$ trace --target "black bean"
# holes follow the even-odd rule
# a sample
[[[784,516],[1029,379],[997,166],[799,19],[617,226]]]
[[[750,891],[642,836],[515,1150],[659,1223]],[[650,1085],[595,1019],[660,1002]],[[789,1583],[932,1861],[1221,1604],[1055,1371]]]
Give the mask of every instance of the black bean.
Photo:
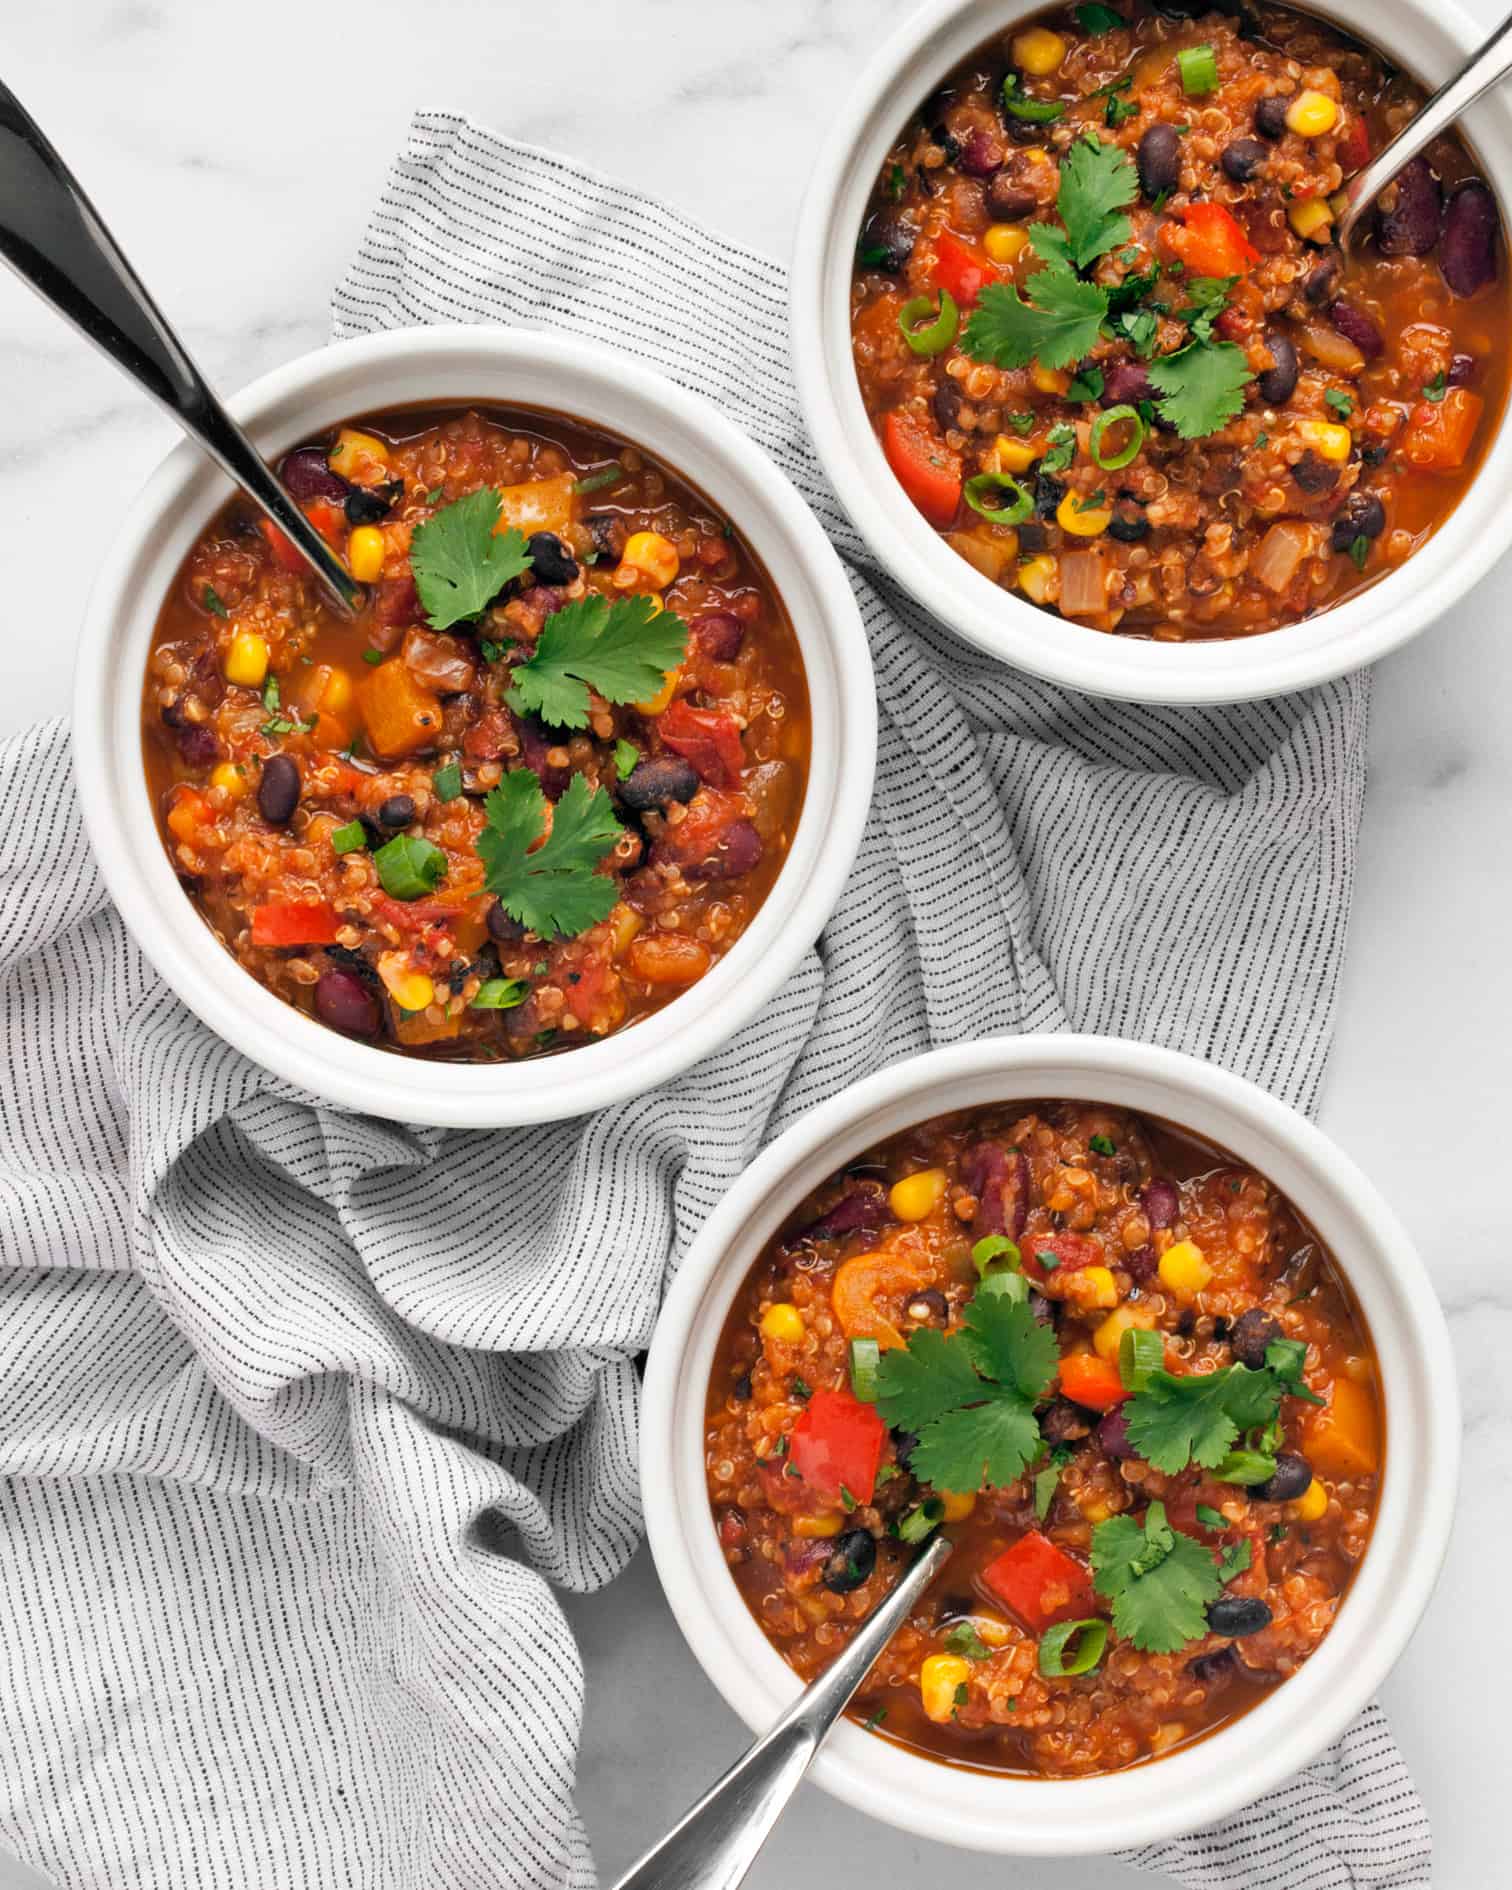
[[[1040,1421],[1041,1435],[1051,1445],[1079,1441],[1089,1436],[1092,1427],[1091,1422],[1082,1408],[1063,1397],[1057,1397],[1043,1414]]]
[[[1479,362],[1475,356],[1467,353],[1456,353],[1452,358],[1451,365],[1447,375],[1447,385],[1454,387],[1468,387],[1473,385],[1478,375]]]
[[[1257,1308],[1251,1308],[1242,1314],[1235,1323],[1229,1339],[1230,1348],[1235,1358],[1249,1368],[1258,1370],[1264,1366],[1266,1347],[1283,1336],[1279,1321]]]
[[[911,256],[917,236],[917,229],[913,218],[896,209],[881,211],[874,215],[863,229],[859,252],[866,260],[866,265],[894,274],[901,272]]]
[[[1246,182],[1253,178],[1269,155],[1268,147],[1259,138],[1241,137],[1233,140],[1224,148],[1220,160],[1223,171],[1234,182]]]
[[[1275,1458],[1276,1468],[1272,1476],[1252,1490],[1252,1495],[1263,1501],[1279,1502],[1292,1501],[1303,1495],[1312,1482],[1312,1470],[1306,1459],[1295,1453],[1283,1452]]]
[[[1485,182],[1471,177],[1457,186],[1445,211],[1439,257],[1443,278],[1455,296],[1469,297],[1496,277],[1499,223],[1494,200]]]
[[[1336,294],[1343,265],[1342,252],[1335,247],[1324,252],[1309,272],[1303,283],[1303,293],[1306,300],[1315,307],[1326,307]]]
[[[209,768],[220,758],[220,741],[208,724],[183,724],[175,730],[175,741],[185,765],[192,768]]]
[[[1020,525],[1017,529],[1019,551],[1027,554],[1044,551],[1048,544],[1048,532],[1045,525],[1034,520],[1029,520]]]
[[[986,208],[995,221],[1018,222],[1037,210],[1037,200],[1031,191],[1013,182],[1008,173],[1000,169],[989,181],[986,188]]]
[[[947,1324],[949,1317],[949,1303],[945,1295],[936,1288],[927,1288],[915,1294],[905,1303],[906,1317],[918,1324]]]
[[[1382,192],[1376,211],[1376,239],[1381,252],[1387,255],[1427,255],[1439,240],[1442,209],[1442,190],[1425,157],[1414,157]]]
[[[556,535],[548,532],[538,532],[529,537],[527,548],[532,561],[532,575],[538,583],[550,585],[570,585],[578,577],[579,565]]]
[[[516,943],[524,937],[526,928],[508,912],[502,904],[496,901],[489,907],[486,917],[487,930],[491,938],[501,944]]]
[[[1146,1284],[1158,1271],[1158,1259],[1153,1246],[1148,1243],[1125,1254],[1123,1265],[1137,1284]]]
[[[1255,130],[1264,138],[1272,142],[1278,141],[1287,131],[1286,119],[1290,100],[1285,96],[1275,95],[1262,98],[1256,105],[1254,116]]]
[[[279,469],[282,482],[291,495],[301,503],[318,498],[329,498],[341,503],[351,489],[348,481],[328,467],[325,450],[315,447],[302,447],[286,455]]]
[[[1107,407],[1123,404],[1130,404],[1154,398],[1154,392],[1145,363],[1136,360],[1124,359],[1115,362],[1105,370],[1101,404]]]
[[[1224,1647],[1195,1658],[1187,1664],[1186,1672],[1198,1683],[1209,1687],[1217,1685],[1232,1677],[1236,1670],[1237,1663],[1232,1648]]]
[[[1115,500],[1107,528],[1109,536],[1120,542],[1133,543],[1140,541],[1147,536],[1151,528],[1142,508],[1136,500],[1121,496]]]
[[[1291,469],[1292,478],[1301,490],[1310,495],[1316,495],[1329,490],[1336,484],[1339,477],[1339,468],[1337,464],[1325,460],[1309,448]]]
[[[1121,1409],[1115,1409],[1106,1413],[1097,1426],[1097,1442],[1104,1455],[1113,1461],[1125,1461],[1136,1457],[1137,1453],[1129,1436],[1125,1415]]]
[[[739,1375],[734,1381],[731,1388],[731,1395],[738,1401],[744,1402],[749,1400],[753,1394],[752,1378],[748,1372]]]
[[[402,793],[388,797],[377,810],[377,818],[381,826],[394,830],[401,829],[411,824],[416,818],[416,804],[410,795]]]
[[[332,966],[322,971],[315,986],[314,995],[315,1012],[321,1021],[343,1033],[359,1037],[370,1037],[377,1034],[381,1020],[381,1008],[377,995],[369,983],[355,971],[345,966]]]
[[[678,757],[658,757],[641,760],[619,788],[619,795],[629,807],[641,811],[675,802],[688,802],[697,791],[699,778],[691,764]]]
[[[1256,1597],[1223,1596],[1210,1604],[1206,1615],[1209,1631],[1230,1638],[1244,1637],[1261,1631],[1270,1625],[1273,1618],[1271,1609],[1264,1601]]]
[[[616,564],[620,562],[629,534],[628,528],[621,518],[613,514],[593,514],[586,521],[598,557],[609,563]]]
[[[929,127],[929,134],[932,142],[940,148],[946,165],[954,164],[961,151],[961,144],[944,123],[935,123]]]
[[[1028,1298],[1028,1304],[1032,1315],[1038,1323],[1054,1328],[1058,1325],[1059,1315],[1059,1304],[1031,1288]]]
[[[257,795],[259,811],[269,824],[277,826],[287,825],[298,805],[301,792],[301,782],[297,764],[288,756],[281,753],[271,757],[264,763]]]
[[[909,1468],[913,1451],[917,1448],[920,1439],[916,1433],[894,1428],[891,1433],[896,1461],[905,1469]]]
[[[1332,530],[1332,549],[1347,552],[1358,537],[1373,539],[1379,536],[1386,526],[1386,513],[1381,500],[1376,494],[1356,488],[1349,496],[1334,520]]]
[[[845,1531],[835,1538],[832,1550],[824,1565],[823,1584],[833,1592],[847,1593],[861,1586],[873,1572],[876,1560],[876,1541],[868,1531],[858,1528]]]
[[[1063,482],[1049,474],[1041,472],[1036,477],[1034,491],[1036,513],[1043,518],[1053,517],[1065,495],[1066,488]]]
[[[933,396],[932,403],[934,415],[942,431],[948,431],[956,425],[963,399],[958,381],[947,373],[941,375]]]
[[[1339,332],[1355,345],[1368,360],[1376,358],[1384,349],[1384,339],[1380,329],[1372,317],[1357,305],[1342,298],[1334,300],[1330,313],[1330,319]]]
[[[1273,366],[1259,377],[1258,386],[1263,400],[1270,406],[1280,406],[1289,401],[1296,387],[1300,371],[1299,358],[1295,346],[1287,336],[1273,331],[1265,336],[1265,345],[1272,358]]]
[[[1174,191],[1179,186],[1181,169],[1179,136],[1173,125],[1162,121],[1150,126],[1141,136],[1137,150],[1137,169],[1141,190],[1146,199],[1152,201],[1164,192]]]

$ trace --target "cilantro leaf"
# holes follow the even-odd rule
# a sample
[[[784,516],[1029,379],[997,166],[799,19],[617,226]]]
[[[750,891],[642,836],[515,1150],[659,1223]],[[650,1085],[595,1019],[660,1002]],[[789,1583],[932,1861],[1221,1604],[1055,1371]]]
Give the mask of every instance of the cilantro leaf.
[[[879,1359],[877,1409],[890,1428],[918,1433],[939,1417],[982,1395],[984,1390],[966,1347],[934,1328],[922,1328],[911,1335],[905,1350],[890,1346]]]
[[[1221,1550],[1218,1565],[1219,1580],[1224,1586],[1251,1567],[1252,1550],[1250,1541],[1246,1536],[1237,1543],[1226,1546]]]
[[[1097,258],[1129,240],[1133,229],[1122,209],[1136,200],[1139,190],[1136,167],[1122,147],[1101,142],[1093,133],[1077,140],[1062,161],[1056,207],[1067,233],[1071,255],[1077,267],[1084,270]]]
[[[963,1341],[979,1371],[1033,1403],[1046,1394],[1055,1379],[1060,1354],[1054,1333],[1035,1318],[1027,1303],[996,1294],[976,1294],[966,1308]]]
[[[1226,305],[1228,294],[1238,280],[1237,276],[1222,277],[1188,277],[1183,285],[1191,301],[1173,313],[1187,325],[1196,340],[1206,342],[1212,339],[1213,324]]]
[[[1207,1633],[1206,1608],[1221,1592],[1222,1579],[1210,1551],[1194,1539],[1170,1527],[1162,1503],[1151,1502],[1142,1525],[1127,1515],[1110,1518],[1093,1528],[1091,1551],[1094,1588],[1113,1603],[1112,1621],[1116,1633],[1143,1651],[1170,1654]]]
[[[986,1646],[972,1621],[964,1620],[952,1627],[944,1638],[943,1645],[947,1651],[977,1661],[990,1659],[992,1650]]]
[[[590,687],[611,703],[633,702],[653,696],[663,685],[665,674],[682,660],[687,646],[687,626],[675,612],[657,608],[656,600],[644,595],[611,600],[593,592],[550,615],[527,661],[514,667],[508,701],[519,713],[535,713],[551,726],[582,729],[588,724]]]
[[[498,594],[504,585],[528,569],[531,562],[523,535],[513,527],[501,535],[494,532],[501,513],[501,501],[495,488],[486,487],[442,508],[415,528],[410,549],[411,567],[420,601],[432,626],[439,630],[478,615]]]
[[[1043,1446],[1031,1405],[1013,1393],[979,1383],[976,1396],[987,1399],[966,1409],[948,1412],[924,1427],[909,1459],[913,1474],[940,1490],[956,1493],[975,1493],[984,1483],[999,1486],[1013,1482]]]
[[[1279,1406],[1282,1388],[1274,1374],[1236,1364],[1214,1373],[1178,1376],[1161,1370],[1150,1373],[1147,1385],[1122,1407],[1129,1438],[1139,1455],[1165,1474],[1174,1474],[1193,1461],[1209,1469],[1220,1463],[1242,1430],[1268,1422]]]
[[[1196,439],[1217,431],[1243,409],[1245,390],[1253,377],[1243,349],[1233,343],[1193,342],[1175,352],[1155,359],[1149,369],[1149,379],[1163,397],[1157,404],[1160,415],[1174,425],[1182,439]]]
[[[1036,272],[1028,282],[1028,302],[1013,285],[998,283],[984,287],[959,343],[971,358],[1005,368],[1023,367],[1036,359],[1049,370],[1073,365],[1091,351],[1108,308],[1106,293],[1096,285],[1082,281],[1062,266],[1050,265]]]
[[[618,898],[614,880],[594,870],[622,833],[606,790],[590,789],[584,776],[575,773],[554,809],[549,835],[535,846],[545,827],[546,802],[537,777],[530,769],[513,770],[486,798],[484,808],[487,824],[476,840],[476,850],[484,865],[486,885],[513,918],[542,937],[576,935],[606,917]]]

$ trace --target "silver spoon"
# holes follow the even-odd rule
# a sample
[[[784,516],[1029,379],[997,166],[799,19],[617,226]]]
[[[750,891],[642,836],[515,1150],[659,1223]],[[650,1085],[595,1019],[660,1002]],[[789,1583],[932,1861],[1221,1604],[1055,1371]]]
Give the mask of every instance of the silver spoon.
[[[735,1890],[745,1876],[830,1729],[899,1625],[952,1553],[953,1544],[937,1535],[853,1636],[843,1651],[733,1767],[689,1810],[669,1834],[618,1880],[613,1890]]]
[[[230,418],[125,258],[66,164],[8,87],[0,81],[0,253],[32,288],[138,383],[258,505],[299,550],[340,609],[350,612],[364,594],[237,424]]]
[[[1474,101],[1512,69],[1512,15],[1508,16],[1466,64],[1427,100],[1419,111],[1364,169],[1345,185],[1350,202],[1338,226],[1336,241],[1345,251],[1377,196],[1402,168],[1462,115]]]

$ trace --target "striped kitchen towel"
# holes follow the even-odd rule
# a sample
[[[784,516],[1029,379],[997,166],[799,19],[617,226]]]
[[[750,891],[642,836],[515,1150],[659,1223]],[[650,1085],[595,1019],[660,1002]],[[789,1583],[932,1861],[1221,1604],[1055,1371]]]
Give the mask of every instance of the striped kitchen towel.
[[[637,1543],[635,1354],[647,1344],[664,1276],[694,1228],[758,1145],[835,1088],[911,1051],[986,1034],[1075,1027],[1174,1044],[1248,1074],[1305,1109],[1318,1099],[1345,936],[1364,781],[1367,680],[1239,709],[1180,712],[1082,700],[996,667],[899,596],[872,567],[824,487],[793,406],[781,271],[658,205],[452,117],[417,118],[335,305],[337,336],[438,319],[538,325],[619,345],[723,405],[801,486],[850,563],[877,664],[882,730],[876,797],[854,876],[825,935],[776,1002],[730,1046],[658,1094],[588,1119],[490,1135],[409,1128],[317,1107],[210,1036],[152,974],[106,901],[73,801],[67,731],[49,726],[0,750],[0,1237],[0,1839],[63,1885],[114,1890],[585,1888],[595,1875],[572,1795],[584,1675],[551,1585],[582,1591],[610,1581]],[[1274,1799],[1217,1830],[1138,1858],[1193,1885],[1426,1885],[1430,1844],[1424,1814],[1376,1710]],[[699,1755],[687,1754],[689,1796],[705,1781]]]

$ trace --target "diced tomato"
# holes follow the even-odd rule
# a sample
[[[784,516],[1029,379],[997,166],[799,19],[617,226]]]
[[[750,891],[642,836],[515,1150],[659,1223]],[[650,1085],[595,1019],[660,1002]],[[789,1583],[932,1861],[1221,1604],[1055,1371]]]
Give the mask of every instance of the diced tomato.
[[[953,523],[962,498],[962,473],[960,459],[924,423],[899,409],[885,415],[882,434],[885,456],[907,495],[930,523],[944,529]]]
[[[1467,389],[1451,387],[1440,402],[1422,402],[1415,406],[1402,445],[1407,460],[1421,471],[1446,472],[1460,468],[1467,458],[1484,405],[1482,397]]]
[[[375,916],[401,930],[414,931],[436,924],[448,924],[459,919],[467,909],[467,905],[448,901],[420,899],[409,901],[394,900],[385,895],[378,895],[373,902]]]
[[[657,724],[663,743],[670,749],[690,762],[702,780],[717,788],[728,789],[738,786],[746,762],[740,732],[733,716],[727,711],[695,708],[683,700],[677,700],[658,718]]]
[[[259,518],[258,526],[276,563],[283,569],[296,574],[304,572],[307,568],[305,560],[282,530],[266,518]]]
[[[274,902],[254,909],[251,915],[251,936],[254,944],[272,948],[333,944],[337,941],[338,921],[334,908],[323,902],[297,903]]]
[[[936,238],[934,267],[931,273],[933,283],[950,294],[962,311],[969,309],[976,301],[983,287],[1003,280],[1003,271],[989,259],[984,251],[945,230]]]
[[[858,1400],[849,1390],[815,1390],[789,1439],[789,1459],[810,1490],[831,1501],[842,1501],[842,1490],[860,1506],[871,1502],[887,1429],[875,1408]]]
[[[1239,275],[1259,259],[1259,254],[1250,241],[1243,227],[1225,206],[1204,201],[1186,205],[1171,214],[1182,221],[1165,223],[1160,240],[1193,276],[1216,277]]]
[[[1022,1269],[1027,1276],[1041,1283],[1057,1270],[1070,1271],[1105,1262],[1104,1252],[1100,1244],[1090,1236],[1074,1233],[1059,1233],[1048,1235],[1026,1235],[1021,1238]],[[1039,1258],[1040,1253],[1052,1255],[1057,1265],[1049,1268]]]
[[[1096,1598],[1088,1569],[1038,1531],[1030,1531],[992,1561],[982,1573],[982,1581],[1036,1635],[1059,1621],[1086,1618],[1096,1611]]]
[[[1371,153],[1368,127],[1363,117],[1356,113],[1351,113],[1345,129],[1336,142],[1335,157],[1346,176],[1362,169],[1369,161]]]
[[[334,545],[345,528],[346,521],[344,511],[329,499],[315,499],[302,507],[308,520],[327,541]]]
[[[1091,1353],[1067,1355],[1060,1360],[1059,1377],[1062,1394],[1075,1403],[1089,1409],[1106,1412],[1132,1395],[1124,1387],[1116,1364]]]
[[[308,568],[305,560],[284,532],[265,517],[259,519],[258,526],[275,560],[281,568],[296,574],[303,574]],[[334,544],[344,524],[343,512],[329,500],[317,499],[302,508],[305,515],[326,540]]]

